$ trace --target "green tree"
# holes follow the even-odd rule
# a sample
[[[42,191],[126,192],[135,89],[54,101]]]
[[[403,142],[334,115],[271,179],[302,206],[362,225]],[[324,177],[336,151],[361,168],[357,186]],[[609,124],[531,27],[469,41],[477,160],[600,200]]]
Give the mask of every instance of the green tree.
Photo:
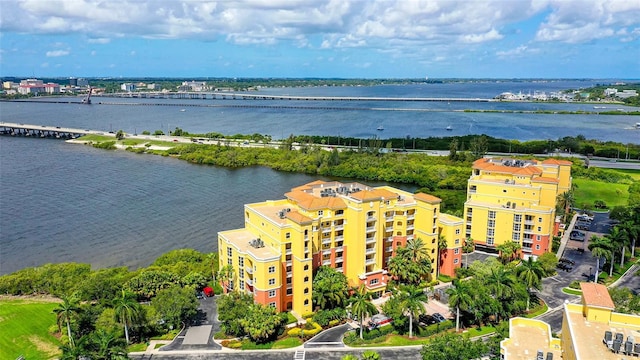
[[[444,254],[447,250],[447,246],[448,246],[447,240],[445,236],[439,233],[438,238],[438,253],[439,255],[437,261],[438,259],[436,266],[436,279],[439,275],[439,271],[440,265],[441,264],[443,260]]]
[[[588,247],[592,254],[597,260],[595,270],[594,282],[598,282],[598,274],[600,267],[600,258],[610,259],[612,256],[611,245],[612,245],[609,239],[593,235],[590,239]]]
[[[232,265],[224,265],[219,271],[218,278],[221,282],[226,291],[229,292],[235,290],[230,287],[232,280],[234,280],[235,272]]]
[[[322,266],[317,269],[316,275],[313,278],[313,287],[312,298],[315,305],[321,309],[332,309],[338,307],[343,307],[348,296],[349,285],[346,276],[342,273],[328,266]]]
[[[71,322],[72,318],[76,316],[80,310],[78,300],[75,296],[64,296],[61,298],[62,302],[52,311],[56,314],[58,327],[59,331],[61,331],[61,323],[65,322],[67,330],[67,334],[69,341],[69,345],[72,349],[75,346],[71,330]]]
[[[472,139],[469,144],[469,148],[471,152],[475,159],[478,159],[484,157],[488,151],[488,139],[486,135],[480,135],[482,136],[477,136]]]
[[[574,202],[574,198],[573,191],[569,190],[558,195],[556,203],[558,208],[563,215],[563,222],[566,222],[566,217],[570,210]]]
[[[413,323],[418,319],[419,315],[424,314],[426,311],[424,304],[427,300],[426,295],[422,289],[414,285],[402,286],[399,293],[400,301],[400,305],[403,313],[409,316],[409,338],[413,338]]]
[[[453,161],[454,161],[457,159],[458,141],[455,137],[450,143],[449,148],[449,159]]]
[[[197,314],[198,302],[193,289],[188,287],[172,286],[158,292],[157,296],[152,299],[151,305],[164,320],[175,328],[179,327],[180,323],[184,322],[188,322]]]
[[[127,354],[126,344],[123,338],[118,337],[115,333],[107,331],[103,329],[99,329],[91,333],[90,337],[92,352],[92,359],[101,360],[127,359]]]
[[[378,311],[374,304],[371,301],[371,295],[366,289],[363,284],[358,288],[354,290],[353,288],[354,292],[350,298],[349,301],[351,308],[351,313],[357,317],[359,321],[360,329],[360,338],[363,339],[363,328],[364,318],[378,313]]]
[[[136,299],[134,294],[123,289],[119,296],[115,297],[112,304],[115,314],[115,320],[123,324],[125,334],[126,342],[128,345],[130,341],[129,334],[129,328],[137,319],[140,313],[140,306]]]
[[[546,252],[538,257],[537,261],[542,268],[544,272],[544,276],[550,276],[556,273],[556,267],[558,263],[558,258],[554,253]]]
[[[488,346],[482,341],[471,341],[469,337],[452,333],[444,333],[443,335],[439,335],[432,338],[428,345],[424,345],[421,351],[422,360],[440,360],[444,359],[451,360],[460,360],[479,359],[488,352]]]
[[[376,351],[370,350],[365,350],[362,355],[362,360],[381,360],[381,356]]]
[[[506,304],[506,300],[513,294],[515,282],[516,282],[512,272],[502,267],[492,270],[488,277],[484,280],[494,297],[502,305]],[[496,321],[499,321],[500,316],[496,312]]]
[[[356,355],[350,354],[348,354],[344,356],[340,359],[343,360],[359,360],[359,359]]]
[[[248,335],[251,340],[257,343],[265,343],[273,339],[277,336],[279,329],[283,326],[287,318],[277,313],[276,309],[272,307],[259,304],[252,304],[249,309],[246,315],[240,322],[244,329],[244,332]]]
[[[472,301],[470,290],[466,283],[457,279],[453,279],[453,286],[447,289],[446,292],[449,297],[449,306],[456,309],[456,332],[459,332],[460,326],[460,309],[468,309],[472,305]]]
[[[232,292],[224,296],[217,297],[218,313],[218,319],[222,324],[222,328],[226,335],[238,337],[245,335],[244,330],[240,322],[248,313],[250,306],[255,302],[252,296],[248,294],[237,292]]]
[[[529,311],[530,300],[531,296],[531,288],[540,289],[541,284],[541,280],[544,274],[544,271],[540,263],[536,261],[535,262],[531,256],[526,261],[522,261],[520,265],[517,269],[518,279],[522,281],[527,288],[528,292],[526,311]]]
[[[628,238],[626,233],[617,226],[616,226],[611,229],[610,233],[603,236],[608,239],[611,245],[611,263],[609,276],[612,277],[613,275],[615,253],[619,251],[621,252],[621,266],[625,265],[624,264],[624,254]]]
[[[519,243],[512,241],[506,241],[496,247],[500,254],[500,259],[504,265],[505,264],[511,261],[518,256],[518,252],[521,248],[521,245]]]

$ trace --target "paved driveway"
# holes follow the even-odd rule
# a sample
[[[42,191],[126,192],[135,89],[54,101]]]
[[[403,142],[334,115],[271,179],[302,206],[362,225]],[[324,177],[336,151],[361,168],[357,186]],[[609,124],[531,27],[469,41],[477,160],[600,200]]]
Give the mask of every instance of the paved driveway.
[[[344,334],[348,331],[354,328],[348,323],[325,330],[321,332],[317,335],[305,343],[304,346],[306,348],[315,348],[319,347],[332,348],[338,348],[345,347],[343,341]]]
[[[197,316],[193,323],[186,327],[171,343],[160,348],[159,352],[174,351],[199,350],[219,350],[223,348],[213,340],[213,335],[220,330],[220,324],[217,320],[217,306],[216,297],[206,297],[200,300]]]

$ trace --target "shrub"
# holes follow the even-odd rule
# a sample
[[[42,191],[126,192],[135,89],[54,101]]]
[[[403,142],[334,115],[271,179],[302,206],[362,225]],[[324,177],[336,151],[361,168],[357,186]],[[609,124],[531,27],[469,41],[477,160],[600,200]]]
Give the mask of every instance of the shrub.
[[[242,347],[242,345],[241,341],[237,340],[233,339],[235,340],[223,340],[221,343],[222,346],[225,347],[233,349],[238,349]]]
[[[303,318],[305,319],[309,319],[313,317],[315,313],[311,312],[312,313],[307,313],[302,315]]]
[[[334,320],[338,320],[338,322],[346,317],[346,311],[342,308],[337,308],[329,310],[320,310],[314,315],[312,319],[323,327],[325,327],[330,324],[330,322]]]
[[[392,333],[395,329],[391,326],[383,326],[385,327],[380,327],[372,330],[366,331],[363,334],[363,339],[366,340],[370,340],[385,336],[388,334]]]
[[[330,326],[328,327],[334,327],[338,325],[342,321],[338,320],[331,320],[328,325]]]
[[[419,327],[418,328],[417,334],[422,337],[428,337],[435,334],[451,329],[455,327],[454,323],[448,320],[441,323],[433,324],[426,327],[425,328]]]
[[[301,333],[302,329],[295,327],[296,328],[292,328],[287,331],[287,335],[293,337],[299,337]]]
[[[576,289],[580,289],[580,282],[579,280],[575,280],[570,283],[569,288]]]

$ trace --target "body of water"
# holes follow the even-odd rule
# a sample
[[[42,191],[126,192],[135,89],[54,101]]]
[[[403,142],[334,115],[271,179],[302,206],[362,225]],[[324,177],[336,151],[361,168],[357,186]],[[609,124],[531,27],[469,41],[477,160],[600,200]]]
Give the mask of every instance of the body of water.
[[[243,226],[243,204],[281,198],[290,188],[318,179],[314,176],[278,172],[264,168],[229,169],[194,165],[171,158],[101,150],[50,139],[0,137],[0,275],[50,262],[76,261],[90,263],[96,267],[115,266],[143,267],[168,250],[187,247],[206,252],[216,251],[217,232]],[[548,115],[460,112],[455,110],[482,109],[529,110],[533,109],[584,110],[593,111],[593,107],[585,104],[357,102],[295,102],[232,100],[179,100],[97,98],[93,101],[164,102],[178,106],[130,106],[0,102],[0,121],[131,132],[165,130],[179,127],[191,133],[268,134],[277,139],[293,134],[362,137],[418,137],[481,134],[520,140],[556,138],[581,134],[589,138],[635,143],[640,142],[640,132],[624,129],[638,121],[636,117],[595,115]],[[437,84],[402,86],[299,88],[265,89],[260,92],[296,95],[432,97],[492,97],[504,91],[519,92],[546,91],[591,86],[582,82],[525,83]],[[241,107],[235,105],[275,105],[279,104],[310,107],[306,109],[289,109]],[[359,110],[320,110],[315,107],[353,107]],[[179,104],[215,105],[213,107],[183,107]],[[403,186],[404,190],[415,191],[415,187]],[[382,124],[385,131],[375,130]]]

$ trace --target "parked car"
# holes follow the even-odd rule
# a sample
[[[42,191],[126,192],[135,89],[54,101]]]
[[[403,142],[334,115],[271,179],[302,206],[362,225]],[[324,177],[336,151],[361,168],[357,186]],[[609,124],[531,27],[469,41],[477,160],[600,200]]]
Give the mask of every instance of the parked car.
[[[593,221],[594,219],[595,218],[591,215],[587,214],[579,214],[577,218],[579,220]]]
[[[586,231],[590,230],[590,224],[582,223],[577,223],[574,227],[574,229],[580,230],[584,230]]]
[[[419,323],[426,325],[431,325],[437,323],[436,319],[432,316],[427,314],[422,314],[424,315],[419,315]]]
[[[439,323],[446,321],[446,320],[443,315],[442,315],[439,313],[435,313],[431,316]]]
[[[394,320],[390,318],[383,314],[375,314],[377,315],[373,315],[368,325],[369,331],[390,323]]]
[[[586,233],[578,231],[572,231],[570,234],[570,240],[579,241],[583,242],[586,238]]]
[[[559,262],[568,264],[573,265],[575,265],[575,261],[565,258],[561,258],[560,260],[559,258]]]
[[[570,265],[563,263],[558,263],[557,266],[557,268],[568,272],[572,270],[572,267]]]

